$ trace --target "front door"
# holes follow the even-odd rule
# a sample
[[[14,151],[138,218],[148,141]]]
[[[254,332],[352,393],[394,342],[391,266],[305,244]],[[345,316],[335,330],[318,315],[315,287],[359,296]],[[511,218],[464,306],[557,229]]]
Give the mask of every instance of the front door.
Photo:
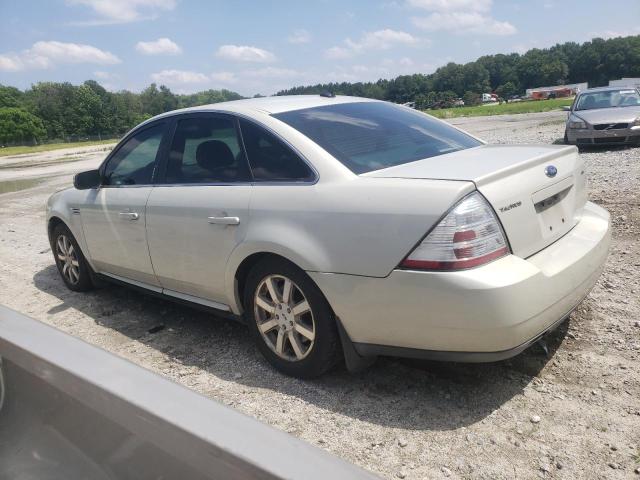
[[[248,222],[248,209],[251,191],[249,168],[238,138],[237,122],[232,116],[202,113],[182,116],[178,119],[164,170],[147,203],[147,234],[150,253],[155,273],[166,293],[196,301],[200,299],[214,303],[219,308],[228,304],[225,294],[225,273],[227,261],[232,251],[245,238]]]
[[[102,171],[103,185],[89,194],[86,205],[81,208],[81,216],[84,233],[92,262],[98,272],[114,275],[123,279],[155,286],[159,285],[154,273],[148,250],[145,225],[146,219],[145,210],[148,198],[152,190],[153,177],[163,135],[166,129],[166,122],[152,124],[130,137],[108,160]]]

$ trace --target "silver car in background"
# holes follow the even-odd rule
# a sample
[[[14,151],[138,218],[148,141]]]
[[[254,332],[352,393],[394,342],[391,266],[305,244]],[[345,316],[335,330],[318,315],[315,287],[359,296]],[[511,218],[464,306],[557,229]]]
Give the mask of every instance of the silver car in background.
[[[577,95],[569,111],[564,138],[565,143],[583,146],[606,144],[631,144],[640,145],[640,92],[632,87],[603,87],[585,90]]]
[[[351,370],[361,367],[380,354],[465,361],[495,361],[515,355],[562,322],[590,291],[600,274],[608,253],[610,232],[608,212],[587,200],[585,165],[575,147],[548,145],[489,145],[453,126],[412,109],[370,99],[311,95],[240,100],[170,112],[148,120],[127,134],[98,169],[76,175],[73,188],[53,194],[47,203],[47,229],[57,266],[66,285],[75,292],[91,289],[97,277],[139,287],[153,293],[236,315],[246,322],[262,353],[280,371],[300,377],[319,376],[343,358]]]

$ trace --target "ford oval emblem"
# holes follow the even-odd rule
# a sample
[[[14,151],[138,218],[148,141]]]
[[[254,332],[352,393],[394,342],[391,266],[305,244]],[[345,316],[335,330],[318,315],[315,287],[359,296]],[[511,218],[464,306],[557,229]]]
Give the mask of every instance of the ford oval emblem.
[[[547,176],[551,178],[555,177],[557,173],[557,169],[556,167],[552,165],[548,165],[544,170],[546,175]]]

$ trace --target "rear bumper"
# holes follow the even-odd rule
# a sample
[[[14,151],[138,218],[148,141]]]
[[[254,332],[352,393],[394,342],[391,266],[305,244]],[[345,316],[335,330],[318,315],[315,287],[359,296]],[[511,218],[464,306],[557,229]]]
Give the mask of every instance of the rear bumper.
[[[623,144],[640,144],[640,126],[630,127],[632,128],[608,130],[596,130],[592,128],[584,129],[567,129],[567,138],[569,143],[578,145]]]
[[[587,203],[581,221],[565,236],[540,252],[526,259],[510,255],[478,268],[457,272],[430,272],[395,270],[386,278],[372,278],[339,274],[309,273],[325,294],[359,353],[366,355],[380,354],[465,361],[494,361],[510,357],[525,349],[543,334],[557,326],[588,294],[599,277],[607,257],[610,241],[609,213],[592,203]]]

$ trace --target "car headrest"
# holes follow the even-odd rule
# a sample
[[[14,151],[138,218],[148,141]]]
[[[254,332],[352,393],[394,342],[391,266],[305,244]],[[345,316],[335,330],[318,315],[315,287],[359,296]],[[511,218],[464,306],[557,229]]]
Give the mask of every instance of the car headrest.
[[[596,105],[596,101],[594,97],[593,96],[589,96],[585,99],[584,106],[586,108],[592,108]]]
[[[197,148],[196,153],[196,163],[202,168],[209,171],[214,171],[219,168],[225,168],[233,165],[235,161],[235,158],[232,152],[226,143],[218,140],[210,140],[200,144]]]

